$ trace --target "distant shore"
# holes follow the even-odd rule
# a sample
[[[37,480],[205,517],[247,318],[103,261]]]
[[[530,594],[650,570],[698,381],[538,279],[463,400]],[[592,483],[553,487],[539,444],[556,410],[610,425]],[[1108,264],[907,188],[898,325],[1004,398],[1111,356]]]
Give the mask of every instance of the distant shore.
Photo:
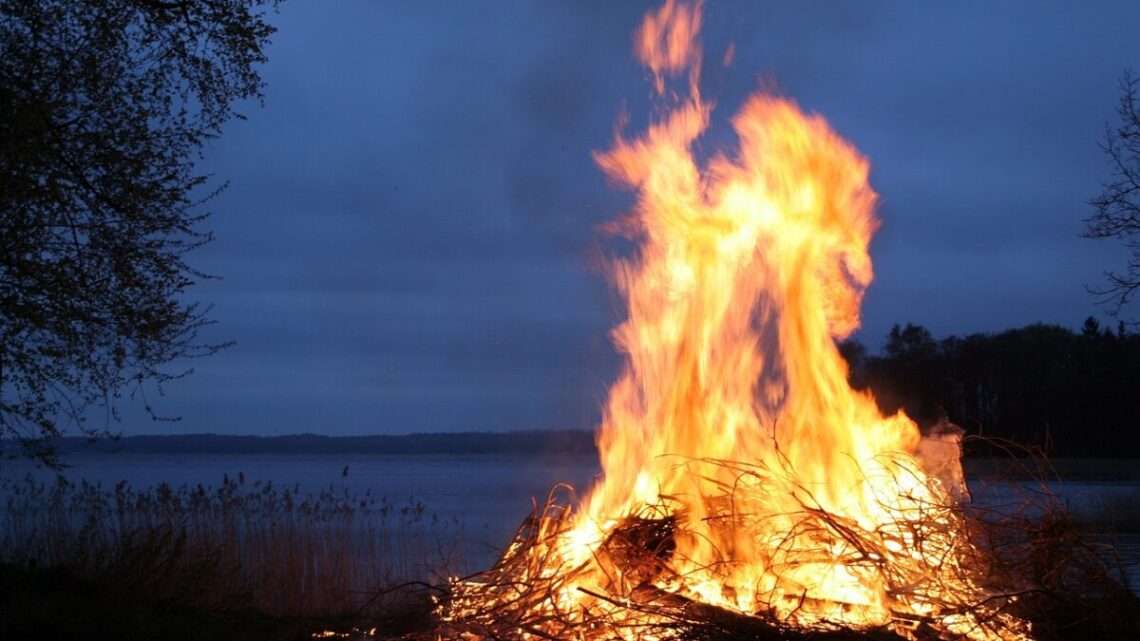
[[[272,436],[214,434],[210,433],[124,436],[112,438],[64,437],[50,441],[59,455],[86,453],[179,454],[373,454],[396,455],[437,454],[451,455],[474,454],[575,454],[592,455],[596,453],[593,433],[579,430],[534,431],[511,432],[470,432],[351,436],[328,436],[308,433],[304,434]],[[17,444],[0,442],[0,451],[13,454],[18,451]]]

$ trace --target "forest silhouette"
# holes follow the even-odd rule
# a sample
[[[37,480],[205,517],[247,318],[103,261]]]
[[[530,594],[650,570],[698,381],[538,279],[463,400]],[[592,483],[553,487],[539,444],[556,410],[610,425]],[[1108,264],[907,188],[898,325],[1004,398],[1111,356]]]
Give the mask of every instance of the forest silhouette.
[[[1122,322],[1114,330],[1089,317],[1079,332],[1055,325],[1035,324],[994,333],[981,333],[936,339],[926,327],[909,323],[891,328],[881,354],[873,355],[860,342],[849,340],[839,346],[851,368],[850,377],[854,387],[871,390],[881,408],[888,413],[902,409],[927,429],[944,419],[963,427],[968,434],[981,435],[1040,449],[1052,456],[1132,457],[1140,455],[1140,434],[1135,425],[1140,412],[1140,333],[1130,333]]]

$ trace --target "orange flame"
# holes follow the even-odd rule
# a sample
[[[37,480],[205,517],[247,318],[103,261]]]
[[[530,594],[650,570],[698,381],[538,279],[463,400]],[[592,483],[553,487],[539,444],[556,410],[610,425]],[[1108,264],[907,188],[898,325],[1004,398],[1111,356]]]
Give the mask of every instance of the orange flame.
[[[695,90],[698,83],[701,54],[697,41],[702,15],[700,2],[689,5],[672,0],[666,0],[661,9],[646,16],[635,37],[635,52],[639,60],[653,71],[656,91],[660,94],[664,92],[665,74],[690,70],[690,89]]]
[[[590,594],[630,594],[619,585],[646,577],[627,577],[598,558],[598,548],[627,518],[653,506],[677,522],[668,572],[652,579],[657,590],[742,613],[764,612],[795,625],[883,626],[918,617],[937,620],[945,631],[975,639],[1024,638],[1025,626],[1007,619],[1002,634],[940,604],[983,599],[986,592],[961,571],[973,551],[958,513],[948,509],[964,490],[956,435],[924,438],[915,423],[902,413],[884,417],[869,394],[851,389],[836,342],[858,329],[862,295],[874,276],[868,246],[877,225],[867,160],[818,116],[807,114],[789,100],[762,94],[752,96],[732,121],[739,143],[738,151],[699,163],[691,148],[709,125],[712,106],[699,95],[701,5],[669,1],[646,17],[635,39],[635,53],[653,73],[657,94],[664,94],[666,76],[688,71],[688,95],[637,139],[622,138],[595,159],[608,177],[637,191],[637,205],[624,226],[640,244],[636,255],[615,265],[615,278],[629,313],[612,335],[627,364],[610,392],[598,438],[603,477],[582,502],[571,528],[556,535],[563,567],[595,567],[563,587],[557,610],[602,606]],[[876,543],[873,550],[859,544],[860,537]]]

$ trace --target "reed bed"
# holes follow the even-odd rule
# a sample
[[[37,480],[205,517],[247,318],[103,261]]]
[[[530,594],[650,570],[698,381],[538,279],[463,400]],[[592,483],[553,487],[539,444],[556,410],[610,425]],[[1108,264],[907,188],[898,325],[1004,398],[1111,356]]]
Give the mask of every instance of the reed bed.
[[[0,562],[26,567],[62,568],[80,577],[96,579],[132,599],[138,596],[210,610],[251,609],[276,617],[321,617],[356,616],[379,601],[374,596],[399,583],[435,580],[462,567],[458,552],[463,530],[458,520],[441,519],[417,500],[395,501],[367,492],[357,495],[330,487],[315,493],[259,482],[247,483],[239,475],[215,487],[159,485],[141,490],[123,482],[109,488],[82,481],[25,479],[0,481],[4,512],[0,516]]]

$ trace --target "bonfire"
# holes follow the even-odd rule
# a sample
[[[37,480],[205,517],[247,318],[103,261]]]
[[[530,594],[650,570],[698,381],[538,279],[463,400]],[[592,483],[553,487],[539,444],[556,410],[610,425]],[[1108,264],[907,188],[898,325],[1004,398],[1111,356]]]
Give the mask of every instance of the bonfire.
[[[637,193],[635,210],[607,228],[635,240],[636,251],[611,265],[628,317],[612,331],[626,367],[609,392],[598,437],[603,476],[581,497],[561,487],[523,525],[493,568],[472,577],[452,580],[439,604],[439,638],[468,639],[651,640],[690,638],[832,638],[1016,640],[1032,638],[1031,626],[1015,613],[1022,586],[996,579],[987,547],[980,544],[960,463],[960,432],[950,426],[925,435],[906,414],[884,415],[868,393],[852,389],[836,343],[858,329],[861,298],[874,276],[868,246],[878,225],[867,160],[820,116],[806,113],[789,99],[761,92],[750,97],[731,121],[739,142],[734,150],[697,156],[693,149],[710,124],[714,106],[700,95],[702,5],[671,0],[646,16],[634,38],[636,56],[648,69],[661,111],[639,137],[618,136],[611,149],[595,155],[606,176]]]

